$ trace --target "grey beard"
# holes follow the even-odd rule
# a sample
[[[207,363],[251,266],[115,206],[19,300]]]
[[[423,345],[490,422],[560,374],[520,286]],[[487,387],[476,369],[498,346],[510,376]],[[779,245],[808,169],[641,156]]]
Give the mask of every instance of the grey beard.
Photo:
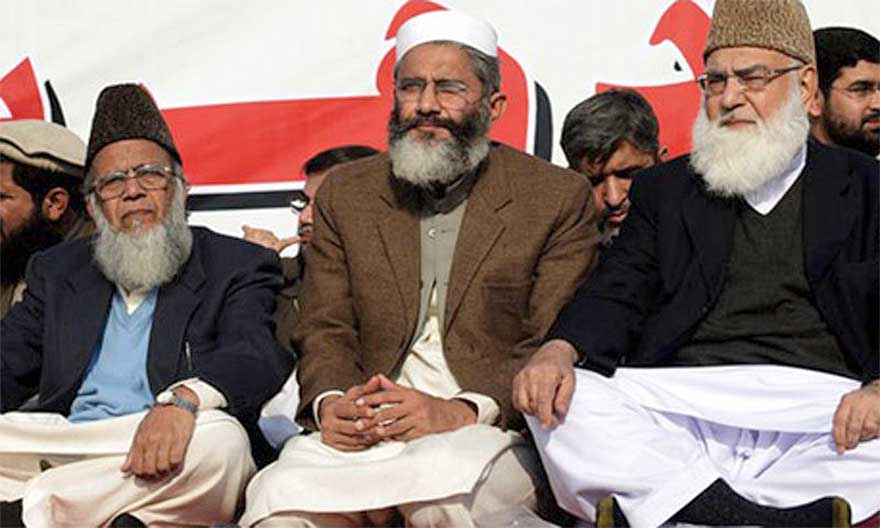
[[[487,134],[491,124],[490,117],[490,106],[487,98],[483,98],[477,111],[466,116],[460,123],[435,115],[418,115],[406,120],[401,118],[399,105],[396,101],[388,122],[389,146],[389,157],[391,162],[393,175],[398,179],[419,187],[446,186],[461,176],[474,170],[489,155],[490,145]],[[446,128],[450,133],[450,137],[440,140],[431,139],[419,140],[410,136],[410,131],[421,123],[427,123]]]
[[[475,137],[466,143],[452,137],[440,142],[422,141],[407,135],[391,141],[389,148],[389,156],[391,161],[393,174],[400,179],[420,187],[428,187],[435,184],[448,185],[459,177],[476,169],[489,153],[490,147],[488,139],[484,136]]]
[[[94,260],[101,271],[109,281],[129,291],[153,289],[171,281],[189,258],[192,247],[192,233],[187,223],[185,207],[185,197],[179,186],[171,200],[167,218],[144,233],[136,235],[114,230],[97,204],[93,203],[97,235],[93,245]]]
[[[703,102],[693,127],[691,166],[705,181],[710,192],[725,197],[744,196],[758,189],[768,181],[782,174],[807,139],[809,131],[809,120],[800,100],[798,90],[792,88],[784,107],[765,122],[759,122],[753,130],[730,130],[710,121],[707,116]]]

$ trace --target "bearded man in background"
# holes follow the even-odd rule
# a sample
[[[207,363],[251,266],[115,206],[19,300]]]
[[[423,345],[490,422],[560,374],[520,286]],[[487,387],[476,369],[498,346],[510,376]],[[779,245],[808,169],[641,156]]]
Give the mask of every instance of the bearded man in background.
[[[394,108],[389,124],[389,152],[332,170],[316,195],[314,234],[307,253],[301,321],[293,336],[300,352],[299,379],[303,391],[299,420],[318,433],[289,439],[279,459],[251,481],[243,526],[385,526],[398,521],[411,526],[472,526],[476,523],[507,524],[496,515],[537,509],[546,486],[534,451],[516,430],[523,422],[510,403],[511,378],[536,348],[556,314],[588,270],[598,236],[586,178],[488,140],[487,131],[505,110],[506,96],[501,92],[495,32],[487,23],[460,13],[443,11],[419,15],[402,26],[398,34]]]
[[[704,55],[703,106],[693,130],[693,153],[649,170],[632,184],[630,211],[618,239],[554,324],[546,342],[514,382],[515,406],[525,412],[561,507],[600,526],[654,527],[669,521],[701,525],[841,526],[865,520],[880,509],[880,357],[878,353],[878,243],[878,163],[850,150],[829,148],[809,139],[806,110],[818,90],[813,39],[805,8],[796,0],[717,0]]]
[[[63,241],[90,235],[95,229],[86,212],[82,190],[85,145],[77,135],[60,125],[39,120],[26,119],[0,122],[0,318],[5,316],[12,304],[20,301],[26,285],[24,279],[26,267],[31,256]]]
[[[819,79],[819,91],[810,111],[812,131],[815,138],[826,145],[836,145],[855,149],[873,157],[880,155],[880,40],[860,29],[843,27],[829,27],[814,31]]]

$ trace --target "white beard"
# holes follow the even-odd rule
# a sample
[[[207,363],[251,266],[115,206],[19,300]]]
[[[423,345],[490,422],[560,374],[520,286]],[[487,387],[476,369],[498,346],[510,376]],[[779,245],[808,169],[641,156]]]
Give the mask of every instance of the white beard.
[[[388,148],[394,176],[420,187],[427,187],[433,184],[446,185],[454,181],[462,175],[475,169],[489,153],[490,148],[488,139],[484,136],[473,139],[471,143],[466,145],[451,137],[442,141],[418,140],[408,134],[403,137],[392,141]]]
[[[725,197],[746,195],[756,190],[769,180],[782,174],[807,139],[809,131],[809,120],[801,102],[798,90],[792,88],[785,106],[767,120],[745,130],[732,130],[712,122],[707,117],[703,101],[693,128],[691,163],[694,170],[703,177],[709,191]]]
[[[108,280],[128,291],[153,289],[172,280],[189,258],[192,247],[192,234],[186,220],[185,199],[181,186],[177,186],[165,220],[143,233],[131,234],[121,231],[115,231],[106,218],[98,204],[92,202],[98,235],[93,244],[95,262]]]

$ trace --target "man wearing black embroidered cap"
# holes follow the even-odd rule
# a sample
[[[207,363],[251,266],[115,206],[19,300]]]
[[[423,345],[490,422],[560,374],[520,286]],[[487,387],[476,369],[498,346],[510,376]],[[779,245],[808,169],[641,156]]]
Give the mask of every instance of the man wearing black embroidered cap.
[[[98,99],[85,165],[87,206],[98,228],[94,238],[63,244],[32,259],[24,299],[2,322],[2,395],[0,475],[0,501],[23,499],[23,522],[35,526],[58,525],[99,526],[127,518],[131,523],[204,524],[232,519],[247,480],[255,472],[248,432],[257,458],[267,451],[255,427],[260,406],[277,390],[291,369],[291,358],[275,343],[271,315],[281,278],[277,256],[269,250],[186,225],[186,186],[180,156],[165,122],[149,95],[136,84],[106,87]],[[34,393],[39,383],[38,415],[9,412]]]

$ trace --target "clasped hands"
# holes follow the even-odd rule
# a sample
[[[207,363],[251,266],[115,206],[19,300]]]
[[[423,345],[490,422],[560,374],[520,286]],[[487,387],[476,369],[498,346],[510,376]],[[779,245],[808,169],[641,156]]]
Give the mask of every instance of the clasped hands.
[[[463,400],[437,398],[420,391],[398,385],[380,373],[372,377],[364,384],[351,387],[342,395],[326,396],[320,403],[319,417],[323,443],[342,451],[362,451],[384,440],[410,441],[431,434],[455,430],[478,421],[475,408]]]

